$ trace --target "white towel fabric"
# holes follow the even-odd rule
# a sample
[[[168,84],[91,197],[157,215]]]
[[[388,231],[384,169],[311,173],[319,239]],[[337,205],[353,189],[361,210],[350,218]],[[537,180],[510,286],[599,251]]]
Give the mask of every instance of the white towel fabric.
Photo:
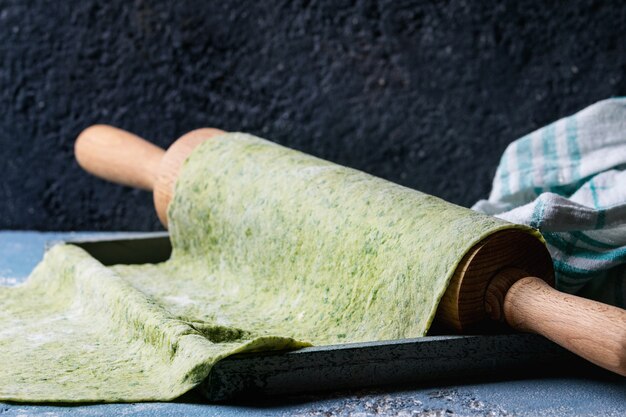
[[[565,292],[574,293],[625,308],[626,289],[626,98],[614,98],[599,102],[569,117],[564,118],[531,133],[511,143],[503,154],[493,182],[493,188],[488,200],[480,200],[472,208],[515,223],[526,224],[539,229],[546,240],[554,262],[557,288]]]

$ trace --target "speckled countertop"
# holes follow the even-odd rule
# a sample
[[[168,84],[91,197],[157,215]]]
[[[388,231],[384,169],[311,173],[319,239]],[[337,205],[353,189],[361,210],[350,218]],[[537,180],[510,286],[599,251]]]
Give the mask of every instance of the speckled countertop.
[[[201,397],[190,394],[173,403],[118,404],[78,406],[27,406],[19,404],[0,404],[0,416],[45,415],[49,416],[108,415],[148,416],[191,415],[215,416],[280,415],[315,416],[350,415],[447,416],[626,416],[626,379],[612,376],[601,372],[592,374],[572,369],[572,373],[548,377],[507,380],[505,374],[500,381],[457,381],[448,386],[431,386],[403,387],[396,389],[372,390],[275,399],[261,402],[213,405],[203,403]],[[42,256],[45,242],[73,237],[90,236],[124,237],[129,234],[72,234],[0,231],[0,284],[10,285],[22,281]]]

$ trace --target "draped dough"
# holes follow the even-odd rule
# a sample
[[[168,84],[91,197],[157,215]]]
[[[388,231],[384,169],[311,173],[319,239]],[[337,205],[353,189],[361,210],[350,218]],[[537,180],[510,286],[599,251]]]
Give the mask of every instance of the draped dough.
[[[79,247],[59,244],[51,249],[23,286],[0,288],[0,400],[46,402],[171,400],[199,384],[218,360],[236,352],[296,348],[312,344],[331,344],[424,336],[458,262],[475,243],[498,230],[513,228],[534,231],[459,207],[432,196],[241,133],[232,133],[207,140],[192,153],[181,171],[169,213],[170,234],[173,248],[171,259],[161,264],[103,266]]]

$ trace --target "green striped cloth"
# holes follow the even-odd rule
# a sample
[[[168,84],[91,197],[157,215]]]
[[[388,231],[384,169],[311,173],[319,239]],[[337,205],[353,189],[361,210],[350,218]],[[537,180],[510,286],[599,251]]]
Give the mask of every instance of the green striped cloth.
[[[494,179],[493,188],[488,200],[482,200],[475,204],[473,209],[516,223],[529,225],[540,230],[546,240],[554,261],[557,288],[565,292],[574,293],[622,307],[626,305],[626,98],[613,98],[598,102],[571,116],[559,120],[511,143],[503,154]]]

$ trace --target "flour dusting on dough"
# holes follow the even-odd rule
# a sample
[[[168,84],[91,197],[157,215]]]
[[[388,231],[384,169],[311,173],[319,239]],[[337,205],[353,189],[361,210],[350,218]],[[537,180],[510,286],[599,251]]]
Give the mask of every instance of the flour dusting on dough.
[[[342,167],[249,135],[233,133],[207,140],[191,154],[180,173],[169,215],[173,257],[162,264],[104,266],[80,248],[70,245],[53,246],[25,284],[0,289],[0,400],[36,402],[135,401],[172,400],[204,381],[216,361],[235,352],[292,349],[304,346],[417,337],[424,335],[432,320],[439,301],[459,260],[474,244],[490,234],[506,228],[521,228],[348,168]]]

